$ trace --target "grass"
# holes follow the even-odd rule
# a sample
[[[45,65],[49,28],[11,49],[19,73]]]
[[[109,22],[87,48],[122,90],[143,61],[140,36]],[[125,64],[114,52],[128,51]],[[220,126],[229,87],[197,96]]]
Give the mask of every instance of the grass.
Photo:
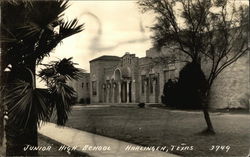
[[[250,116],[246,114],[211,113],[210,115],[216,132],[216,136],[203,136],[199,134],[206,126],[205,121],[201,112],[186,112],[174,110],[170,110],[155,108],[146,108],[142,109],[130,107],[100,107],[92,108],[78,107],[73,109],[72,113],[66,125],[75,128],[102,135],[145,146],[164,146],[171,147],[171,145],[179,146],[184,143],[188,146],[193,146],[194,150],[190,151],[190,150],[183,151],[175,150],[170,153],[172,153],[184,156],[247,156],[250,146],[250,136],[249,132],[250,128],[249,121],[250,123]],[[224,150],[212,151],[208,150],[214,145],[230,146],[230,150],[227,152]]]

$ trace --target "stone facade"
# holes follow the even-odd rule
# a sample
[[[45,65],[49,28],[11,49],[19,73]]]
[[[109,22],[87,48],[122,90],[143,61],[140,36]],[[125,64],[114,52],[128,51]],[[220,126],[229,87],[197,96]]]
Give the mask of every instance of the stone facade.
[[[180,68],[179,64],[169,64],[159,65],[154,63],[151,58],[147,57],[139,58],[134,54],[126,53],[123,57],[111,56],[102,56],[91,61],[90,62],[90,84],[91,86],[90,91],[91,99],[91,103],[137,103],[141,102],[150,103],[161,103],[161,97],[163,89],[164,84],[169,78],[174,79],[178,76],[178,72]]]
[[[240,58],[234,63],[232,64],[228,67],[220,74],[218,76],[214,82],[212,86],[211,91],[210,106],[213,108],[246,108],[250,109],[250,69],[249,54],[246,54]]]
[[[139,58],[134,54],[126,53],[123,57],[111,56],[102,56],[90,61],[90,96],[92,104],[99,103],[137,103],[141,102],[150,103],[161,103],[161,96],[165,82],[169,79],[174,79],[178,78],[179,72],[185,64],[184,62],[166,63],[156,64],[152,58],[157,58],[159,55],[168,54],[166,50],[160,53],[156,49],[151,49],[146,52],[146,57]],[[214,82],[211,92],[210,107],[215,108],[249,108],[250,91],[249,78],[250,71],[249,66],[249,54],[242,57],[236,62],[225,69]],[[209,68],[208,67],[204,69],[206,74]],[[179,56],[184,57],[186,56],[176,55]]]
[[[83,73],[79,79],[77,80],[73,80],[68,82],[67,84],[72,87],[76,91],[77,95],[77,102],[85,103],[87,103],[85,104],[90,103],[90,74],[88,73]]]

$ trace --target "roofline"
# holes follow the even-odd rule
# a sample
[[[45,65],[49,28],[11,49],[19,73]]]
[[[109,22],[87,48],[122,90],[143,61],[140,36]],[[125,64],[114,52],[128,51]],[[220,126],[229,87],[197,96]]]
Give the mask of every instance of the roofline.
[[[111,56],[111,55],[102,55],[102,56],[95,58],[89,61],[90,63],[94,61],[97,61],[97,60],[109,60],[109,59],[104,59],[102,57],[116,57],[116,59],[113,59],[113,60],[117,60],[118,62],[122,58],[117,56]],[[112,59],[111,60],[112,60]]]

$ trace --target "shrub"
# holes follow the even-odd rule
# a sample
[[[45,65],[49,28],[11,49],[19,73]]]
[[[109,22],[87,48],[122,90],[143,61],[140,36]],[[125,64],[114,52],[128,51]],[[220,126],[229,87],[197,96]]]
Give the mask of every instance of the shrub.
[[[200,64],[193,62],[189,63],[187,63],[182,69],[179,74],[179,80],[178,82],[179,86],[179,90],[180,102],[179,107],[186,109],[200,109],[202,106],[202,96],[206,90],[207,85],[206,84],[206,79],[204,74],[202,70],[201,69]]]
[[[83,98],[82,97],[79,101],[80,104],[85,104],[85,99]]]
[[[139,103],[138,106],[140,108],[144,108],[145,107],[145,103]]]
[[[73,97],[75,98],[72,98],[72,104],[76,104],[77,102],[77,97]]]
[[[162,100],[163,100],[162,102],[166,105],[170,107],[176,107],[176,106],[178,103],[178,83],[176,82],[174,82],[170,79],[169,78],[168,82],[165,83],[164,86]]]
[[[202,105],[202,95],[206,89],[206,81],[205,76],[201,69],[199,64],[192,62],[191,63],[187,63],[181,70],[179,74],[179,77],[178,82],[175,82],[170,79],[165,83],[163,91],[162,101],[165,105],[173,108],[184,109],[201,109]]]
[[[80,104],[90,104],[90,98],[81,98],[79,101]]]
[[[90,98],[86,98],[85,102],[87,103],[85,104],[90,104]]]

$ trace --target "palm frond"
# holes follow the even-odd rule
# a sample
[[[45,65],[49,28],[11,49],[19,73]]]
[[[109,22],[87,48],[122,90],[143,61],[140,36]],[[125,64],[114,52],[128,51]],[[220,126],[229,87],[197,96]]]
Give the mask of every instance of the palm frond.
[[[62,16],[64,11],[68,8],[68,0],[42,1],[32,1],[27,2],[27,4],[25,0],[13,0],[13,2],[7,3],[9,2],[4,3],[1,7],[3,10],[3,19],[9,19],[7,20],[3,20],[3,28],[9,28],[6,30],[2,30],[2,34],[5,38],[1,38],[1,42],[5,44],[4,51],[8,50],[10,46],[12,49],[11,53],[7,53],[7,57],[11,58],[10,60],[18,61],[18,63],[23,63],[30,58],[37,58],[37,63],[41,62],[44,57],[49,56],[49,53],[65,38],[75,34],[81,31],[83,25],[77,25],[77,19],[67,22],[63,22]],[[60,31],[55,33],[54,28],[58,26]],[[21,40],[23,44],[18,44]]]
[[[32,4],[33,7],[30,7],[30,21],[32,21],[38,25],[42,29],[47,29],[53,24],[57,23],[58,20],[60,20],[60,18],[65,10],[68,8],[68,0],[58,0],[54,1],[33,1]],[[54,10],[52,11],[47,11],[49,10]]]
[[[52,114],[52,109],[53,109],[50,102],[51,97],[51,93],[47,90],[49,89],[40,89],[38,88],[34,90],[34,95],[33,97],[34,101],[33,99],[35,106],[36,104],[36,110],[38,121],[49,121]]]
[[[32,1],[28,0],[4,0],[0,2],[0,4],[3,3],[8,3],[12,5],[17,5],[24,4],[26,7],[31,6],[32,6]]]
[[[67,59],[65,58],[56,62],[55,63],[55,68],[58,74],[62,75],[69,79],[78,79],[80,77],[81,71],[80,69],[75,67],[76,63],[75,64],[72,60],[72,57],[71,57]]]
[[[47,67],[45,68],[40,70],[38,75],[41,79],[46,81],[50,78],[54,77],[56,75],[56,71],[55,68],[51,67]]]
[[[84,25],[85,24],[76,25],[78,24],[78,20],[77,19],[73,19],[75,20],[63,22],[60,24],[60,28],[59,33],[62,38],[63,39],[75,34],[81,32],[84,28],[83,29]]]
[[[21,36],[24,38],[27,37],[33,37],[39,34],[42,28],[40,28],[37,24],[33,22],[29,22],[29,23],[23,26],[19,27],[20,31],[21,29],[21,34],[18,35]]]
[[[7,37],[2,35],[0,38],[0,43],[12,43],[18,41],[14,38]]]
[[[9,30],[10,29],[5,26],[7,25],[1,24],[1,30],[0,43],[6,43],[17,42],[18,40],[15,34],[14,34]]]
[[[9,116],[9,120],[12,125],[17,125],[15,126],[22,127],[22,126],[26,127],[28,122],[28,117],[30,117],[31,111],[31,102],[30,104],[32,97],[32,89],[29,83],[22,81],[18,81],[20,82],[15,83],[12,89],[6,91],[4,98],[4,103],[8,108]]]
[[[54,108],[55,106],[57,117],[57,124],[60,125],[64,125],[68,119],[68,115],[71,109],[71,106],[74,105],[74,101],[76,98],[76,93],[73,88],[69,86],[64,83],[58,82],[55,86],[51,88],[52,94],[52,103]]]
[[[68,80],[75,79],[79,79],[82,75],[80,74],[84,73],[84,71],[80,69],[75,67],[76,63],[73,62],[71,57],[67,59],[65,58],[63,59],[58,61],[54,61],[49,64],[46,65],[46,67],[40,70],[38,75],[42,80],[46,82],[48,87],[55,86],[53,85],[57,82],[61,82],[64,83]]]
[[[35,54],[38,61],[38,63],[40,63],[44,57],[49,56],[49,54],[58,44],[59,43],[61,42],[61,37],[59,35],[55,34],[54,35],[52,31],[51,33],[46,32],[45,33],[44,32],[42,36],[38,41],[38,45],[35,51],[34,56]]]
[[[24,81],[18,80],[11,87],[11,88],[6,90],[3,101],[6,106],[8,107],[9,119],[10,124],[15,125],[20,128],[26,128],[30,121],[35,119],[39,120],[48,121],[51,115],[51,108],[49,100],[49,92],[43,89],[32,89],[30,83]]]

